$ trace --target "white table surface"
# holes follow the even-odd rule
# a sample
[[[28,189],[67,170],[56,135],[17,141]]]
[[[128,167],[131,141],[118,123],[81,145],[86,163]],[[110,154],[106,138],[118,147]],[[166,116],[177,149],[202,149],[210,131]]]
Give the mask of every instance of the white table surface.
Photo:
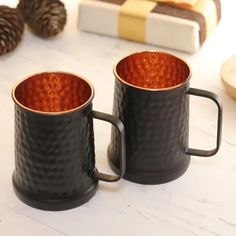
[[[227,95],[220,80],[220,67],[224,60],[236,52],[236,33],[235,28],[236,16],[235,12],[236,4],[234,0],[222,0],[223,18],[217,29],[198,53],[191,55],[158,47],[81,32],[77,29],[78,1],[64,1],[68,12],[68,22],[62,34],[50,40],[39,39],[26,29],[23,40],[16,50],[9,54],[0,58],[0,193],[0,236],[91,236],[96,235],[107,236],[129,235],[166,236],[174,235],[183,236],[236,236],[236,102]],[[122,57],[133,52],[142,50],[162,50],[169,51],[186,59],[192,67],[193,76],[191,82],[191,86],[212,91],[221,97],[224,107],[223,134],[221,149],[216,156],[208,158],[193,157],[186,173],[176,180],[165,184],[152,186],[136,184],[123,180],[114,184],[100,182],[96,195],[87,203],[80,207],[68,211],[54,212],[43,211],[32,208],[21,202],[14,194],[11,180],[11,176],[14,169],[14,128],[14,107],[10,95],[13,85],[18,81],[33,73],[45,71],[66,71],[82,75],[92,82],[96,90],[94,101],[94,108],[111,114],[112,108],[114,77],[112,71],[113,65]],[[205,148],[214,147],[216,129],[216,109],[213,103],[201,98],[191,98],[190,141],[191,146]],[[106,150],[110,137],[110,126],[106,123],[95,121],[97,166],[100,170],[109,171],[106,155]],[[0,0],[0,4],[15,6],[17,1],[13,0]]]

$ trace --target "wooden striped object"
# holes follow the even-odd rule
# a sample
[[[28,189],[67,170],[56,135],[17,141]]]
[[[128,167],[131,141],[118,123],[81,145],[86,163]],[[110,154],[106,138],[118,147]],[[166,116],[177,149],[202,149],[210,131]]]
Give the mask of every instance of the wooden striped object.
[[[221,4],[220,0],[145,0],[82,0],[79,9],[79,27],[82,30],[138,41],[175,49],[191,53],[198,51],[207,38],[214,30],[221,18]],[[145,4],[149,5],[150,10],[147,15],[142,12],[143,7]],[[139,3],[141,7],[137,7]]]

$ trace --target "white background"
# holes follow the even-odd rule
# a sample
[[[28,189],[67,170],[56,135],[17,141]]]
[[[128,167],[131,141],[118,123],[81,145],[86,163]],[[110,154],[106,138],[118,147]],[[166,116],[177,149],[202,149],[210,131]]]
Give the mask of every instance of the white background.
[[[236,53],[235,11],[236,7],[235,1],[229,0],[222,0],[222,6],[223,18],[215,32],[207,41],[198,53],[191,55],[143,44],[83,32],[79,32],[77,25],[78,11],[78,1],[64,1],[68,12],[68,22],[62,34],[52,39],[47,40],[36,37],[26,28],[23,39],[15,51],[0,58],[0,227],[0,236],[82,236],[105,235],[168,236],[172,235],[185,236],[236,236],[236,102],[226,94],[220,79],[220,68],[225,59]],[[14,169],[14,149],[13,142],[14,108],[10,94],[14,83],[36,72],[60,70],[83,75],[92,82],[95,88],[94,108],[111,114],[112,108],[114,77],[112,71],[113,65],[122,57],[133,52],[143,50],[162,50],[172,52],[188,61],[192,68],[191,86],[212,91],[220,96],[224,105],[223,136],[221,148],[216,156],[208,158],[193,157],[188,170],[183,176],[172,182],[166,184],[151,186],[135,184],[124,180],[114,184],[100,183],[97,193],[89,202],[78,208],[62,212],[50,212],[34,209],[22,203],[14,194],[11,181],[11,176]],[[199,98],[191,98],[190,141],[191,146],[202,148],[210,148],[214,146],[216,130],[216,108],[212,102]],[[110,136],[110,125],[95,120],[97,165],[99,170],[110,171],[107,165],[106,150]],[[16,6],[17,0],[0,0],[0,4],[7,4],[11,6]]]

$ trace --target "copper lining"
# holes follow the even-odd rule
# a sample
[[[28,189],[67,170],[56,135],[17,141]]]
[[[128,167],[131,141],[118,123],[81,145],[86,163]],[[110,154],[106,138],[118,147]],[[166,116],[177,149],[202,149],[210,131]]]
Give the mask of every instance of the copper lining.
[[[72,74],[59,72],[52,73],[48,72],[44,72],[46,73],[37,74],[30,77],[23,81],[17,85],[13,92],[13,97],[17,103],[21,104],[20,105],[33,110],[43,112],[61,112],[71,110],[79,107],[86,103],[93,95],[93,90],[91,86],[87,81]]]
[[[178,58],[170,54],[158,52],[142,52],[133,54],[121,60],[117,65],[115,69],[115,74],[123,81],[127,83],[138,87],[152,89],[164,89],[174,87],[179,85],[187,81],[190,76],[190,71],[189,67],[185,62]]]

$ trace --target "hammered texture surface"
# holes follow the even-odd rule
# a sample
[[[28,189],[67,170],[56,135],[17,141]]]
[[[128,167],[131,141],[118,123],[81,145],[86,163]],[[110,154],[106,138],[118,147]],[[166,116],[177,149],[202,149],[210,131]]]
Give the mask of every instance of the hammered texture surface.
[[[78,107],[85,103],[91,96],[92,92],[91,88],[87,82],[79,77],[68,73],[58,72],[44,72],[46,73],[37,74],[25,80],[18,85],[15,90],[15,96],[17,101],[28,108],[38,111],[43,112],[58,112],[70,110]]]
[[[60,199],[80,194],[85,192],[94,185],[94,181],[90,176],[93,171],[95,163],[94,156],[94,144],[93,125],[92,118],[88,115],[91,110],[91,104],[84,109],[61,115],[43,115],[28,111],[16,105],[15,108],[15,161],[14,182],[18,188],[25,192],[31,193],[37,196],[49,199]]]
[[[189,76],[190,72],[189,68],[185,62],[176,57],[169,54],[162,53],[156,52],[142,52],[133,54],[123,59],[117,64],[116,69],[118,75],[125,81],[133,85],[143,88],[157,89],[164,88],[173,87],[182,83],[186,81]]]
[[[126,129],[126,146],[127,168],[127,173],[137,173],[148,174],[169,171],[173,170],[186,161],[185,150],[188,144],[188,133],[189,99],[186,93],[187,86],[183,86],[172,90],[162,91],[150,91],[140,90],[124,84],[116,79],[115,86],[113,108],[113,115],[117,116],[124,124]],[[110,157],[112,162],[115,166],[119,166],[119,162],[120,150],[119,136],[115,129],[112,129],[110,148],[111,155]]]

